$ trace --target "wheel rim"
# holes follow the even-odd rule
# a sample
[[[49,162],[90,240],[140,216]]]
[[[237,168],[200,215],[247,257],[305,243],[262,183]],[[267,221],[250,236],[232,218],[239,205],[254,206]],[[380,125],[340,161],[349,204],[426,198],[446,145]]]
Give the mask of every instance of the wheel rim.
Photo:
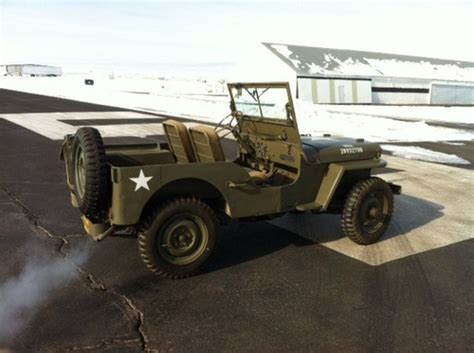
[[[374,233],[380,230],[383,226],[386,220],[388,213],[388,200],[386,196],[381,192],[376,191],[368,194],[363,200],[359,214],[360,222],[362,227],[365,232],[370,233]]]
[[[84,153],[81,147],[79,145],[76,150],[75,161],[76,161],[75,170],[75,177],[76,191],[78,194],[77,196],[82,199],[85,192],[86,180],[85,157]]]
[[[157,245],[159,252],[164,259],[170,263],[176,265],[185,265],[193,262],[201,256],[206,250],[209,240],[209,233],[205,222],[198,216],[186,213],[175,216],[164,225],[160,239]]]

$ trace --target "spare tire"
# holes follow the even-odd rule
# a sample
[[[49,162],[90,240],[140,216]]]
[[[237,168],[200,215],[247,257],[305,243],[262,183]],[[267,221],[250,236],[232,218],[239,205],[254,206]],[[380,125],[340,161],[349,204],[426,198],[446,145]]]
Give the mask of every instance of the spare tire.
[[[110,203],[111,186],[110,169],[107,163],[104,145],[102,138],[98,130],[90,127],[84,127],[77,130],[73,140],[73,175],[72,175],[74,191],[81,212],[94,223],[100,223],[107,219],[107,213]]]

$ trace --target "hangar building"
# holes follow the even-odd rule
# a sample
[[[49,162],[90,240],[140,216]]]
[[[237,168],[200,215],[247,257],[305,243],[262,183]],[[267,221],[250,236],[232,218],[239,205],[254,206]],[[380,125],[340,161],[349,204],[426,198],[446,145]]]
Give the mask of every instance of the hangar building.
[[[262,43],[268,49],[291,69],[296,77],[296,96],[303,100],[326,104],[382,104],[405,105],[474,105],[474,63],[470,62],[368,52],[270,43]]]
[[[29,64],[16,64],[12,65],[6,65],[5,70],[7,75],[18,76],[50,76],[48,77],[60,76],[62,75],[62,71],[61,67],[49,66],[45,65]]]

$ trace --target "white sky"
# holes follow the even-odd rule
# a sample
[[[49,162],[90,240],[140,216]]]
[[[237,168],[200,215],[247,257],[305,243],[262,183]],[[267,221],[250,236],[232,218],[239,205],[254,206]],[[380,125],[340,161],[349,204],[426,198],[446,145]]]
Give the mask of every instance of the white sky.
[[[137,68],[156,66],[200,66],[229,65],[251,57],[255,46],[262,41],[373,51],[474,61],[474,13],[473,2],[432,0],[392,1],[375,0],[343,1],[215,1],[51,1],[0,0],[0,64],[13,63],[33,63],[56,64],[67,68],[79,65]]]

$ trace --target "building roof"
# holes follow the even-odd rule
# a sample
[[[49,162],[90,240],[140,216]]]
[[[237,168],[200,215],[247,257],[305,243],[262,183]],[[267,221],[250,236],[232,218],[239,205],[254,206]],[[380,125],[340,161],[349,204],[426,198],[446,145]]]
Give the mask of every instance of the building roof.
[[[425,79],[467,81],[474,81],[474,63],[470,62],[411,56],[360,51],[324,48],[272,43],[261,43],[295,71],[298,76],[369,77],[405,77]]]
[[[36,67],[55,68],[60,68],[59,66],[55,66],[39,64],[5,64],[7,65],[2,65],[7,67],[12,66],[19,66],[23,67],[27,66]]]

